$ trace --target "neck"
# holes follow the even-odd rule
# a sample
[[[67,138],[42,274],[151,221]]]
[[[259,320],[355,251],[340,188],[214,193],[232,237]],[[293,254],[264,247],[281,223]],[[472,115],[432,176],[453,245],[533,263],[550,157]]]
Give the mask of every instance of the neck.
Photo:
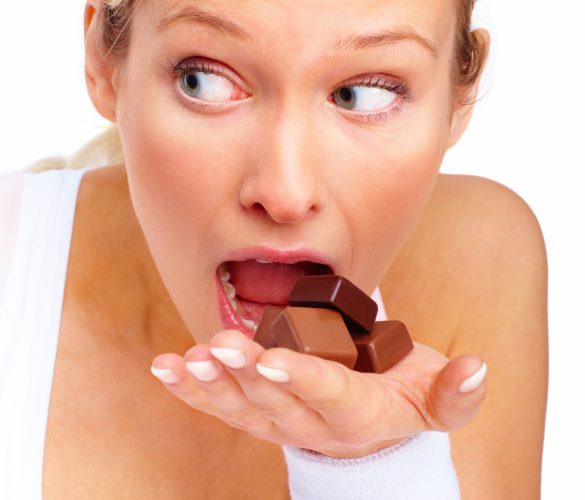
[[[124,348],[149,356],[167,352],[183,353],[195,343],[174,305],[159,274],[150,252],[132,205],[129,193],[126,173],[123,165],[89,171],[85,174],[80,187],[72,244],[69,285],[74,301],[80,305],[84,319],[96,325],[100,332]]]

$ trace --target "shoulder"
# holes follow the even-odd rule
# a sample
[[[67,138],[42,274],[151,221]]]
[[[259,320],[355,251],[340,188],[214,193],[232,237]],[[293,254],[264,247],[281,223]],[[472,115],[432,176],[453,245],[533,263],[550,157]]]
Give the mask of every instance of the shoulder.
[[[546,250],[539,222],[531,209],[519,195],[497,182],[474,176],[442,175],[427,208],[416,229],[391,268],[383,283],[391,318],[392,308],[412,322],[415,340],[430,345],[450,357],[468,353],[478,353],[486,361],[488,368],[488,393],[477,417],[466,427],[451,434],[452,454],[463,496],[476,498],[477,491],[484,491],[482,498],[517,497],[536,498],[539,491],[548,379],[547,274]],[[398,293],[393,287],[400,287],[407,291]]]
[[[440,229],[453,235],[455,242],[459,243],[459,250],[467,250],[471,247],[477,251],[483,251],[505,258],[509,257],[514,258],[520,250],[525,250],[529,247],[542,254],[544,250],[544,242],[538,220],[531,208],[518,194],[502,184],[482,177],[459,175],[441,175],[422,221],[423,226],[430,219],[439,224]],[[477,258],[468,253],[466,261]],[[421,227],[422,231],[434,231],[429,227]],[[489,267],[489,262],[483,263]]]
[[[428,343],[448,355],[454,354],[454,337],[459,336],[462,325],[476,323],[491,310],[493,320],[486,324],[487,329],[496,319],[496,309],[524,300],[543,301],[546,297],[547,266],[544,240],[537,217],[525,201],[517,194],[502,184],[482,177],[459,175],[441,175],[427,207],[415,230],[392,265],[380,287],[391,316],[393,310],[410,317],[419,334],[419,341]],[[441,319],[441,326],[424,319],[428,314]],[[433,334],[426,333],[432,328]]]
[[[529,279],[534,286],[544,287],[546,279],[547,269],[545,244],[539,222],[529,205],[516,193],[502,184],[484,178],[472,176],[450,175],[442,177],[438,184],[420,229],[422,238],[442,238],[443,244],[437,247],[453,283],[466,290],[465,296],[460,298],[469,306],[472,300],[479,306],[488,299],[493,306],[516,291],[522,294]]]

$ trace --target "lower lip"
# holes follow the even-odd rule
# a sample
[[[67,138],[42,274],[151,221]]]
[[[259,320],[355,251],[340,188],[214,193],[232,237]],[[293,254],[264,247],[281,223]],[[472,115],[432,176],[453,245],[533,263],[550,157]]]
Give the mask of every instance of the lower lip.
[[[253,339],[254,332],[245,327],[237,313],[233,309],[232,305],[227,297],[218,273],[216,273],[216,294],[221,322],[225,329],[233,329],[238,330],[248,337]]]

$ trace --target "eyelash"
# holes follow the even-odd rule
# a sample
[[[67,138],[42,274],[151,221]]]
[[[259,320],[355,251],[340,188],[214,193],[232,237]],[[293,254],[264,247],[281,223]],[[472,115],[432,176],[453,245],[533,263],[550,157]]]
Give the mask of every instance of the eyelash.
[[[398,80],[390,81],[386,79],[381,75],[374,74],[360,81],[350,80],[345,81],[337,88],[356,86],[381,88],[389,91],[395,93],[400,100],[404,102],[410,102],[412,99],[409,86],[404,81]],[[193,57],[188,59],[182,59],[175,62],[168,59],[166,69],[170,76],[174,78],[181,76],[186,72],[191,71],[199,71],[208,74],[213,74],[232,81],[229,76],[208,63],[204,60],[197,60],[193,61]],[[394,115],[402,112],[402,106],[394,106],[390,112],[384,111],[377,113],[372,113],[362,114],[350,111],[352,114],[365,121],[371,122],[386,118],[388,114]]]

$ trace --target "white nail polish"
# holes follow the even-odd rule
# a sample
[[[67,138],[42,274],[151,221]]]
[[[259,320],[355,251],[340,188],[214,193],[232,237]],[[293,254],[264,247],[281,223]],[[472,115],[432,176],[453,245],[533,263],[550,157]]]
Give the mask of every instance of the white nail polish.
[[[263,376],[272,381],[277,382],[287,382],[291,379],[289,373],[283,370],[271,368],[262,365],[258,363],[256,366],[259,373]]]
[[[226,365],[232,368],[242,368],[245,364],[245,359],[244,354],[240,351],[236,349],[228,348],[216,348],[212,347],[210,350],[213,356]]]
[[[151,370],[152,374],[162,381],[166,383],[175,383],[178,381],[178,377],[173,370],[169,369],[161,369],[151,366]]]
[[[186,362],[186,366],[189,371],[198,379],[202,381],[211,381],[217,378],[219,371],[212,361],[207,360],[205,361],[196,361]]]
[[[484,379],[486,375],[487,371],[487,365],[484,361],[479,370],[473,375],[467,379],[461,384],[459,388],[459,392],[463,393],[467,393],[472,391],[476,389],[480,386]]]

